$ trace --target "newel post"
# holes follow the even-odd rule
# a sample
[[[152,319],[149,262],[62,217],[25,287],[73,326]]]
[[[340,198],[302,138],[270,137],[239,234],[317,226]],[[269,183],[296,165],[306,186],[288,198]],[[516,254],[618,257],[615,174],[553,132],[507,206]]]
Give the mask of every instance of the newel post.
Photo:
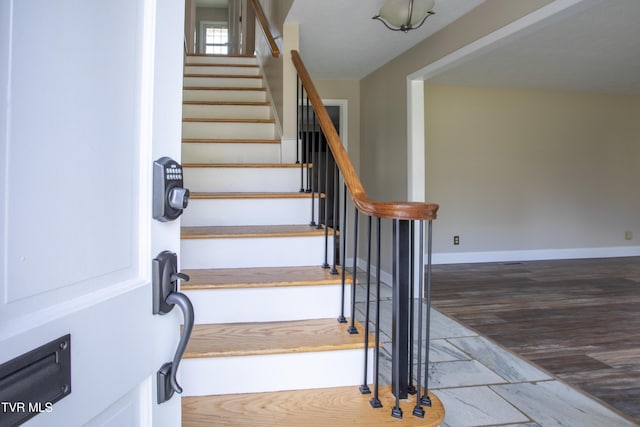
[[[393,220],[393,292],[392,315],[392,345],[393,349],[392,366],[392,383],[393,393],[397,399],[404,399],[408,397],[409,386],[408,369],[409,353],[410,297],[411,279],[410,270],[411,252],[410,248],[411,242],[411,232],[410,221],[404,220]]]

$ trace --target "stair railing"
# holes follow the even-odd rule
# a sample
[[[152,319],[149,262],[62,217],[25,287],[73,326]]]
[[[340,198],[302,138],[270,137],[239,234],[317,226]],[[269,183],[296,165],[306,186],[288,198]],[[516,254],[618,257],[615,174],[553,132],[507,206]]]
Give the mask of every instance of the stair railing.
[[[280,51],[271,32],[270,26],[267,19],[265,14],[258,0],[251,0],[251,4],[260,27],[271,50],[273,57],[277,57],[280,55]]]
[[[376,220],[375,246],[376,250],[375,337],[373,368],[374,391],[370,403],[373,408],[383,407],[379,397],[381,249],[381,223],[382,219],[392,221],[393,236],[392,331],[392,392],[396,400],[390,415],[402,419],[401,399],[406,399],[409,394],[417,394],[413,415],[420,417],[425,415],[422,405],[431,406],[428,383],[432,232],[432,222],[436,217],[438,204],[403,201],[385,202],[370,200],[352,164],[330,117],[298,52],[292,50],[292,60],[298,74],[297,85],[298,136],[297,157],[301,173],[301,192],[312,193],[311,225],[325,229],[324,268],[331,268],[332,274],[340,274],[336,264],[342,265],[342,294],[339,321],[345,324],[345,287],[347,224],[347,203],[349,198],[353,205],[353,261],[349,334],[359,333],[355,325],[356,281],[359,237],[358,232],[360,215],[367,217],[367,262],[365,320],[364,379],[359,391],[364,394],[372,393],[368,385],[368,340],[371,309],[372,221]],[[414,313],[414,279],[418,276],[418,312]],[[424,256],[425,221],[427,225],[427,261],[425,267]],[[417,374],[413,372],[414,348],[417,348]],[[333,253],[332,266],[328,262],[329,250]],[[329,232],[333,237],[333,246],[329,247]],[[422,300],[426,302],[426,315],[423,311]],[[422,375],[422,366],[424,366],[424,385]],[[416,322],[418,327],[416,340],[415,327]],[[417,267],[414,260],[418,254]],[[414,238],[418,234],[418,244]],[[426,288],[424,283],[426,273]]]

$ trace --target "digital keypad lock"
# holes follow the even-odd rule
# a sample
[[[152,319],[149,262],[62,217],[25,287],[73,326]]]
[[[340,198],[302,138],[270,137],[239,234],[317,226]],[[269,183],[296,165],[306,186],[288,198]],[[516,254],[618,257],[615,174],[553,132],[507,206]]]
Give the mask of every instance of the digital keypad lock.
[[[168,157],[163,157],[153,162],[153,218],[163,222],[165,222],[177,219],[188,205],[189,194],[189,190],[183,187],[183,170],[181,165],[174,160]]]

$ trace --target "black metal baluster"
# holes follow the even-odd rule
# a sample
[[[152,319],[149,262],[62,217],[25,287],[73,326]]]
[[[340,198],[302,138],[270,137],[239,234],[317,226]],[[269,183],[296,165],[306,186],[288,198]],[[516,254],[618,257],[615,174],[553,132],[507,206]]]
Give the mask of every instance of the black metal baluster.
[[[310,181],[311,177],[310,175],[311,161],[310,159],[311,155],[310,150],[311,152],[311,144],[310,142],[311,138],[309,130],[310,126],[310,115],[312,112],[312,108],[310,108],[310,100],[307,95],[306,106],[306,113],[307,121],[306,130],[307,128],[306,136],[307,136],[305,152],[306,174],[306,192],[309,193],[310,191]]]
[[[324,218],[325,236],[324,259],[324,263],[322,267],[326,269],[330,267],[328,263],[328,249],[329,217],[328,218],[329,210],[330,191],[329,188],[329,147],[327,142],[325,141],[324,148],[325,146],[325,174],[324,197]]]
[[[432,403],[430,397],[428,396],[429,388],[428,376],[429,368],[430,332],[430,318],[431,296],[432,250],[432,220],[428,220],[427,259],[427,273],[426,312],[427,312],[426,319],[426,339],[425,362],[425,383],[423,396],[421,400],[422,404],[431,407]]]
[[[302,194],[305,190],[304,188],[305,162],[306,162],[305,155],[307,135],[305,128],[306,126],[304,120],[306,114],[306,110],[303,110],[305,102],[305,90],[303,86],[301,89],[301,96],[299,109],[301,110],[300,115],[301,117],[300,122],[300,171],[301,173],[300,178],[301,180],[300,191]],[[308,97],[307,100],[308,105]]]
[[[380,343],[380,310],[381,264],[381,218],[377,218],[377,251],[376,280],[376,309],[375,332],[374,364],[374,396],[370,399],[370,403],[373,408],[382,408],[383,406],[379,398],[379,365]]]
[[[317,152],[316,156],[317,162],[317,168],[314,163],[314,169],[316,172],[316,189],[318,198],[317,203],[318,208],[317,211],[317,229],[322,229],[323,225],[322,217],[321,213],[322,209],[322,197],[323,191],[326,192],[326,190],[323,190],[321,181],[322,175],[321,173],[322,169],[322,134],[321,129],[318,133],[317,148]],[[326,222],[326,218],[324,221]],[[325,201],[326,204],[326,198]]]
[[[410,221],[410,247],[409,251],[410,255],[409,270],[410,284],[409,327],[409,363],[408,386],[407,390],[409,394],[416,394],[416,389],[413,383],[413,365],[414,359],[413,355],[414,339],[415,292],[414,288],[415,282],[414,276],[415,262],[415,238],[414,231],[415,233],[414,221]]]
[[[393,321],[392,330],[392,390],[396,399],[396,405],[392,410],[391,415],[396,418],[402,418],[402,410],[398,401],[408,398],[408,378],[409,342],[409,306],[412,302],[409,298],[410,279],[409,274],[410,225],[408,220],[394,219],[393,224],[393,280],[392,317]]]
[[[301,81],[299,75],[297,75],[296,94],[297,103],[296,108],[297,133],[296,148],[296,164],[300,164],[300,152],[299,145],[301,142],[301,115],[300,113],[302,97],[301,96]]]
[[[315,178],[316,162],[316,144],[317,140],[316,125],[316,115],[315,111],[312,111],[312,119],[313,117],[312,126],[311,153],[311,186],[310,190],[311,196],[311,217],[310,226],[316,226],[315,217],[315,196],[316,190],[315,186],[316,182],[314,178]]]
[[[419,274],[418,293],[418,340],[417,359],[418,363],[417,368],[417,390],[416,405],[413,411],[413,416],[424,418],[425,412],[421,405],[421,374],[423,335],[423,304],[424,288],[423,290],[424,280],[424,221],[420,221],[419,234],[420,232],[419,243],[419,263],[418,270]]]
[[[360,387],[360,392],[363,394],[370,394],[371,392],[367,382],[368,360],[369,334],[370,310],[371,265],[371,246],[372,224],[372,217],[368,215],[368,222],[367,267],[366,274],[367,278],[366,287],[365,318],[364,341],[364,376],[362,385]]]
[[[332,199],[333,201],[333,217],[332,221],[333,235],[334,248],[333,249],[333,264],[331,274],[336,275],[339,273],[337,269],[337,261],[339,254],[338,248],[339,248],[338,234],[339,222],[339,199],[340,201],[339,192],[339,170],[337,165],[334,165],[334,186]]]
[[[359,213],[358,209],[354,206],[354,245],[353,254],[354,258],[353,263],[352,279],[351,306],[351,324],[347,331],[351,334],[358,334],[358,330],[355,326],[355,310],[356,300],[357,268],[357,261],[358,239],[358,231]]]
[[[341,255],[341,265],[342,269],[341,280],[341,313],[338,319],[339,323],[348,323],[344,315],[345,295],[346,269],[346,249],[347,227],[347,189],[346,185],[343,186],[344,198],[343,216],[342,223],[342,229],[340,230],[341,250],[340,257]],[[353,280],[355,281],[355,277]]]

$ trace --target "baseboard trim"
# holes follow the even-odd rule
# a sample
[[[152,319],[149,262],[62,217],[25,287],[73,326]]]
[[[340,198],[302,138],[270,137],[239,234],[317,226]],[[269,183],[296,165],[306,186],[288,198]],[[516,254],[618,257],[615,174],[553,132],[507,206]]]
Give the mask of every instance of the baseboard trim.
[[[583,248],[553,249],[531,250],[503,251],[472,252],[450,253],[433,253],[433,264],[479,263],[490,262],[505,262],[524,261],[574,259],[589,258],[608,258],[619,257],[640,256],[640,246],[625,246],[621,247]]]

